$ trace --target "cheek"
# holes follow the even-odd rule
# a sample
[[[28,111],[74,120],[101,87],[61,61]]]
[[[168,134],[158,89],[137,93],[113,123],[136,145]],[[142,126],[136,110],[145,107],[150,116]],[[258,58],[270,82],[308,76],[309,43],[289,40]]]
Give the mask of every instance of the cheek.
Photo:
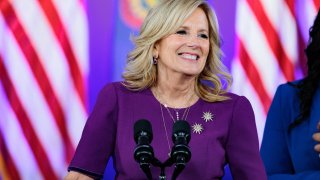
[[[204,47],[202,50],[203,55],[205,60],[205,62],[209,54],[209,45],[208,47]]]
[[[205,43],[207,44],[204,44],[203,48],[204,54],[208,55],[210,47],[209,43]]]
[[[172,55],[177,48],[177,47],[176,43],[165,43],[167,44],[162,44],[162,45],[159,52],[160,53],[165,56],[168,56]]]

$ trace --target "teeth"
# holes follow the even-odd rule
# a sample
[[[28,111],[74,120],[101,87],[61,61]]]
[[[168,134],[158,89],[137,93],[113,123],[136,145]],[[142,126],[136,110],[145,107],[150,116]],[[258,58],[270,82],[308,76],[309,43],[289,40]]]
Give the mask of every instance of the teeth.
[[[197,60],[197,55],[184,54],[180,55],[184,58],[193,60]]]

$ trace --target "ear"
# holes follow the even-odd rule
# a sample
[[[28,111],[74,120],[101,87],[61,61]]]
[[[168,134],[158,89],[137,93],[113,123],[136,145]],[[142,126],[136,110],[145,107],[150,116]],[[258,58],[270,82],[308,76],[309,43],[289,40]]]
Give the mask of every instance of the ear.
[[[159,56],[159,46],[158,42],[156,42],[153,47],[153,54],[152,52],[153,56],[153,57],[158,58]]]

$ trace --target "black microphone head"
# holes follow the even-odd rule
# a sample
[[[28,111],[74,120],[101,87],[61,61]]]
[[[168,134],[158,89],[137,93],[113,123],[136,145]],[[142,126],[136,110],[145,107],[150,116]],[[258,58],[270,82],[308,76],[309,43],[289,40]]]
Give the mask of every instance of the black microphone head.
[[[191,138],[190,131],[190,126],[188,122],[184,120],[178,120],[180,121],[176,121],[173,126],[173,130],[172,139],[174,143],[170,156],[176,164],[176,167],[184,167],[187,162],[191,159],[191,152],[189,147],[188,144],[189,143]]]
[[[190,134],[190,126],[188,122],[184,120],[179,120],[175,122],[173,126],[173,133],[183,132],[187,134]]]
[[[179,133],[184,133],[186,137],[187,143],[189,143],[190,139],[190,126],[188,122],[184,120],[179,120],[175,122],[173,126],[173,131],[172,138],[175,143],[175,138],[176,138],[175,136]]]
[[[136,121],[134,125],[134,138],[136,143],[138,143],[138,139],[140,135],[140,134],[142,131],[147,133],[148,138],[149,136],[150,142],[151,142],[153,138],[152,128],[150,122],[148,120],[142,119],[137,121]]]

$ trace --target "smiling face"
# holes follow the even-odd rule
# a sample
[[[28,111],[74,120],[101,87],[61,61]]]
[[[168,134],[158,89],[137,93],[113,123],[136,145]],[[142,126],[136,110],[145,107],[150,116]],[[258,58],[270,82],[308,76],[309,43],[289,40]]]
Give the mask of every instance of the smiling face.
[[[208,21],[206,16],[204,12],[201,8],[197,8],[185,21],[174,34],[172,34],[162,39],[155,45],[155,49],[154,53],[158,58],[158,70],[159,76],[165,76],[170,77],[171,75],[176,73],[191,76],[196,76],[201,73],[206,63],[206,61],[209,51],[209,32]]]

